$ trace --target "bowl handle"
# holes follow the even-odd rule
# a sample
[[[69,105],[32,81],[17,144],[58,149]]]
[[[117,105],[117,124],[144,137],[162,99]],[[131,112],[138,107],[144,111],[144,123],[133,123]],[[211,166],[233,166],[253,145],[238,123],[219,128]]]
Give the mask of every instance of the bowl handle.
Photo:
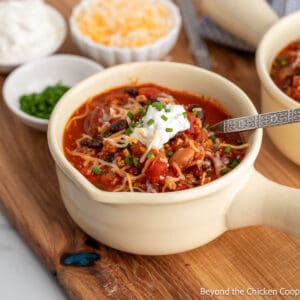
[[[202,5],[204,13],[217,23],[221,27],[255,47],[259,44],[259,42],[266,31],[270,27],[278,20],[278,17],[265,0],[238,1],[236,0],[202,0]]]
[[[271,181],[262,175],[253,168],[250,178],[246,183],[243,189],[239,191],[227,212],[227,223],[228,229],[233,229],[246,226],[257,225],[268,225],[282,230],[293,235],[300,237],[300,189],[290,188]]]

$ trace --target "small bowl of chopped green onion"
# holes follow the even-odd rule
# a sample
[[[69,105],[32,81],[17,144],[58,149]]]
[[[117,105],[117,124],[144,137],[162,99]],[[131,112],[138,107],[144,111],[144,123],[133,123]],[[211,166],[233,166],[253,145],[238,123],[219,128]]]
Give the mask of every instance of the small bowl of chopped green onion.
[[[22,122],[31,127],[43,131],[47,131],[48,121],[53,110],[56,104],[65,93],[72,87],[84,79],[102,70],[102,66],[91,60],[83,57],[71,55],[56,55],[35,60],[20,67],[13,71],[7,78],[3,87],[3,95],[5,102],[8,107]]]

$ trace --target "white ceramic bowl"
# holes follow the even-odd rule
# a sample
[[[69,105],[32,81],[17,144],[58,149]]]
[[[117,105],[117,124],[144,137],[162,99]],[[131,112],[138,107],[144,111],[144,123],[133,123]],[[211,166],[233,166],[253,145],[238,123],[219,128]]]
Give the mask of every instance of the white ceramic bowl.
[[[236,168],[224,176],[203,186],[177,192],[157,193],[106,192],[97,188],[86,179],[64,156],[62,138],[66,122],[74,111],[91,96],[116,86],[127,85],[132,81],[142,83],[152,82],[173,89],[189,91],[193,93],[206,95],[215,98],[235,116],[252,115],[257,113],[252,103],[245,93],[232,83],[217,74],[189,65],[165,62],[147,62],[122,65],[108,69],[80,83],[65,94],[54,110],[50,120],[48,131],[48,141],[51,153],[55,161],[62,199],[73,220],[85,231],[100,242],[117,249],[133,253],[153,255],[175,253],[192,249],[210,241],[229,229],[256,224],[267,224],[287,231],[300,236],[300,190],[288,188],[271,182],[254,170],[253,165],[259,151],[262,138],[262,129],[248,133],[246,137],[250,146],[244,159]]]
[[[139,61],[158,60],[164,57],[174,46],[177,42],[181,26],[181,16],[178,7],[168,0],[157,0],[158,2],[162,2],[170,12],[174,22],[173,28],[170,31],[166,36],[156,41],[155,43],[135,48],[122,48],[110,47],[96,43],[87,37],[83,36],[81,32],[78,30],[75,19],[81,9],[88,5],[89,1],[84,0],[74,7],[70,20],[70,29],[73,40],[81,51],[86,55],[106,66],[110,66],[118,64]]]
[[[60,80],[64,85],[73,86],[82,80],[102,70],[104,68],[95,62],[83,57],[71,55],[55,55],[49,57],[41,58],[30,62],[14,70],[7,78],[3,87],[3,97],[8,108],[23,122],[30,127],[43,131],[47,131],[48,120],[32,116],[20,110],[19,99],[21,95],[42,91],[46,86],[57,84]]]
[[[50,55],[54,53],[60,48],[64,41],[66,37],[67,33],[67,28],[66,23],[63,16],[54,8],[52,6],[45,4],[45,6],[48,11],[49,17],[52,19],[53,23],[57,28],[57,34],[58,32],[57,40],[56,44],[51,48],[49,48],[49,51],[41,56],[39,57]],[[30,61],[23,60],[15,63],[14,64],[10,64],[0,63],[0,73],[8,73],[15,68]]]
[[[300,108],[300,103],[291,98],[278,88],[271,78],[270,73],[271,65],[277,54],[286,46],[291,42],[297,39],[300,39],[300,33],[299,29],[300,25],[300,10],[283,18],[270,28],[264,36],[259,45],[256,56],[256,66],[261,83],[261,106],[263,112],[279,111],[282,110],[296,108]],[[282,153],[295,163],[300,166],[300,123],[296,123],[283,126],[268,128],[267,131],[272,141]]]

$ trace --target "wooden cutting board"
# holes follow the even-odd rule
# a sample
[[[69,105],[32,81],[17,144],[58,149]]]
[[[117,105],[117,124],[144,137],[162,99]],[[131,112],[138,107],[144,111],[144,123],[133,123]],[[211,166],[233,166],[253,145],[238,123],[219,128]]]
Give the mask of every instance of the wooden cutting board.
[[[245,290],[249,288],[262,289],[300,289],[300,240],[277,230],[261,226],[231,231],[202,247],[192,251],[176,255],[157,257],[135,256],[120,252],[101,245],[87,237],[73,222],[65,210],[60,196],[53,162],[49,153],[45,134],[32,130],[24,125],[7,110],[1,97],[0,102],[0,201],[5,212],[27,242],[72,299],[205,299],[199,292],[201,288],[214,289],[241,288]],[[244,54],[213,44],[209,44],[214,71],[228,78],[242,88],[259,108],[259,83],[255,70],[253,55]],[[282,184],[300,188],[300,168],[293,164],[277,151],[265,134],[262,149],[256,162],[256,168],[267,177]],[[178,62],[194,63],[187,49],[187,39],[182,31],[179,42],[168,58]],[[68,17],[75,0],[53,0],[48,2],[53,5]],[[60,52],[79,54],[69,36]],[[206,299],[230,299],[231,297],[213,296]],[[0,90],[6,76],[0,76]],[[264,299],[264,296],[256,296],[251,299]],[[284,299],[282,295],[271,299]],[[71,266],[77,263],[87,266]]]

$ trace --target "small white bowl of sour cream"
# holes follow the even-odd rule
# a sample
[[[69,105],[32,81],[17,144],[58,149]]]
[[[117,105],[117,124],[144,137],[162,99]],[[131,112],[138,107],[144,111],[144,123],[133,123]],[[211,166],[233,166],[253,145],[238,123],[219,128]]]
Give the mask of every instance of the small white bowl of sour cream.
[[[1,43],[0,50],[0,73],[8,73],[18,66],[37,58],[48,56],[56,52],[61,46],[66,38],[67,28],[64,18],[56,9],[49,5],[45,4],[41,1],[13,1],[0,1],[0,26],[6,30],[0,32],[0,39]]]
[[[46,131],[48,126],[48,119],[39,118],[26,113],[21,110],[19,100],[21,96],[40,92],[47,87],[55,85],[58,83],[71,87],[86,78],[101,71],[103,67],[97,63],[89,59],[80,56],[70,55],[55,55],[47,57],[41,58],[32,61],[14,70],[7,78],[3,87],[3,97],[6,104],[10,111],[20,119],[25,124],[37,130]]]

